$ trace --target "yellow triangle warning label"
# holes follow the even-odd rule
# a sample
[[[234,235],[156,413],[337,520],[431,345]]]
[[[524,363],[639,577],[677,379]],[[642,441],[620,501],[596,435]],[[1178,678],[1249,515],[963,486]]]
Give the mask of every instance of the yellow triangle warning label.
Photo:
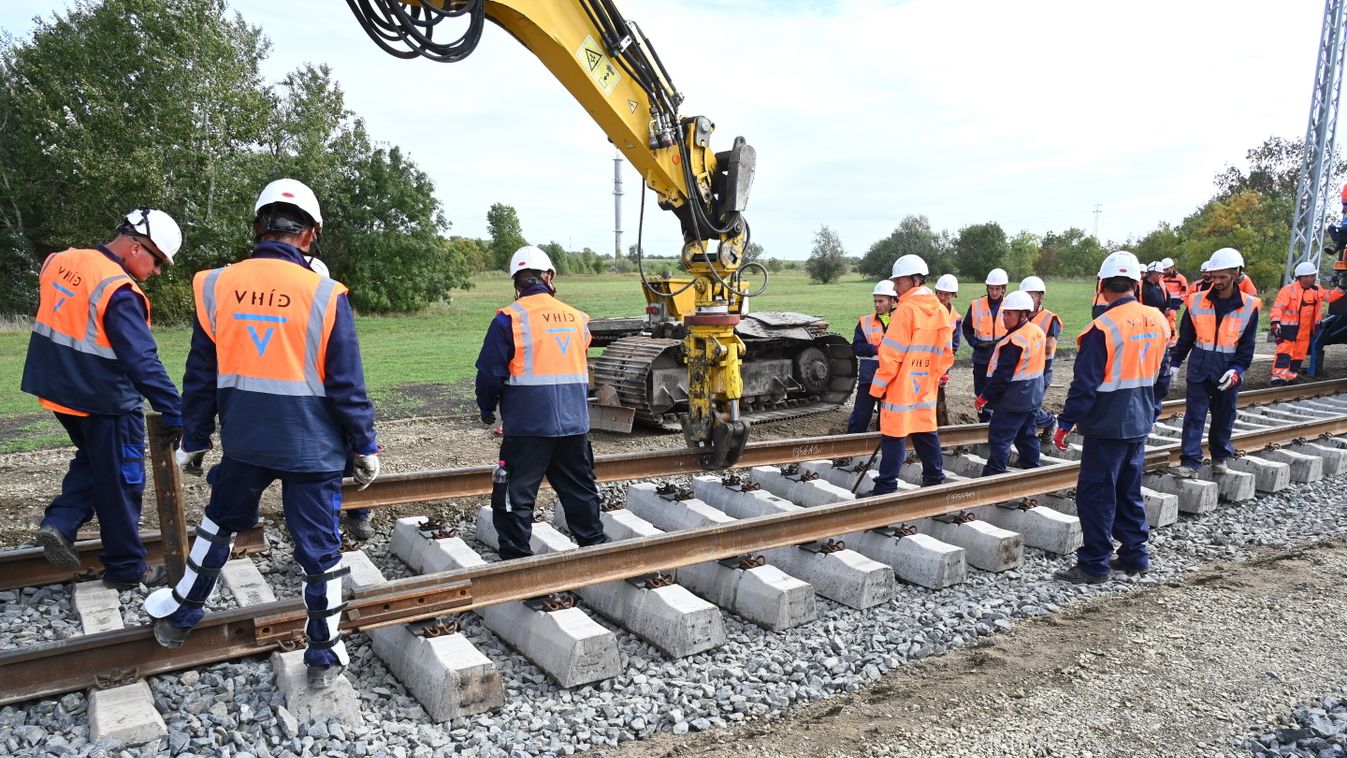
[[[597,67],[602,60],[602,55],[595,51],[590,49],[585,49],[584,51],[586,55],[589,67],[591,71]]]
[[[629,99],[627,101],[630,113],[635,113],[639,105],[636,101]]]
[[[592,36],[587,36],[580,46],[576,51],[576,59],[580,64],[590,75],[597,87],[606,95],[612,95],[622,76],[612,62],[608,59],[601,46],[595,42]]]

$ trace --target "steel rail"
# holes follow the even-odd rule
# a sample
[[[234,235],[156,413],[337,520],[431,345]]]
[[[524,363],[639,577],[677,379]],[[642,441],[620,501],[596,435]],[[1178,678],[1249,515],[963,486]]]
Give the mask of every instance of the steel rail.
[[[1078,461],[910,491],[838,503],[685,531],[386,582],[356,591],[341,625],[344,631],[364,631],[394,624],[422,621],[450,612],[459,612],[760,551],[964,510],[1071,488],[1077,480]],[[80,637],[0,654],[0,705],[211,663],[296,646],[305,621],[305,608],[300,598],[207,615],[180,650],[158,648],[148,626]],[[1347,414],[1234,435],[1231,440],[1243,449],[1347,432]],[[1181,445],[1169,445],[1146,453],[1147,468],[1178,463]]]
[[[374,508],[399,504],[489,494],[494,466],[485,466],[429,470],[384,475],[361,491],[348,479],[343,488],[343,509]],[[866,433],[750,442],[736,467],[745,468],[752,466],[869,455],[879,443],[880,433]],[[595,477],[600,482],[618,481],[640,478],[702,473],[699,463],[702,451],[685,448],[605,455],[595,458]],[[1347,380],[1329,381],[1243,392],[1238,397],[1240,407],[1347,392]],[[942,447],[952,447],[986,443],[987,424],[943,426],[939,431]],[[1173,415],[1182,411],[1185,400],[1166,401],[1162,406],[1162,414]]]
[[[98,539],[75,541],[74,546],[80,558],[80,566],[76,568],[61,568],[47,561],[43,549],[39,547],[24,548],[0,552],[0,590],[91,580],[101,576],[102,568],[98,556],[102,549],[102,542]],[[262,525],[238,533],[234,546],[234,557],[265,551],[267,547]],[[145,562],[151,566],[163,564],[163,542],[161,532],[152,530],[141,533],[141,539],[147,551]]]

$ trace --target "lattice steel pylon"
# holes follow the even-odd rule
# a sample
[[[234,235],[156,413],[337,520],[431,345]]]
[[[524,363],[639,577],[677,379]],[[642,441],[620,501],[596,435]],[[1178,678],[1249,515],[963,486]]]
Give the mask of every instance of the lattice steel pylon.
[[[1335,193],[1331,173],[1335,144],[1340,89],[1343,76],[1344,46],[1347,42],[1347,32],[1344,28],[1344,8],[1347,0],[1326,0],[1316,71],[1297,192],[1297,200],[1283,282],[1290,283],[1295,266],[1301,262],[1319,263],[1325,226],[1325,217]]]

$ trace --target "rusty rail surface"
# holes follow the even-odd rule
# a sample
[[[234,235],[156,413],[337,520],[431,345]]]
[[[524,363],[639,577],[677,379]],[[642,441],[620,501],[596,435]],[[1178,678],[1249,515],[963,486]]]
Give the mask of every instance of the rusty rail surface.
[[[490,494],[493,465],[399,473],[382,476],[364,490],[357,490],[349,478],[343,486],[343,509],[374,508],[399,504]],[[869,455],[879,443],[879,433],[866,433],[750,442],[737,466],[743,468],[752,466]],[[600,482],[700,473],[700,451],[687,448],[606,455],[595,458],[595,478]],[[1240,407],[1347,392],[1347,379],[1243,392],[1238,397]],[[942,447],[952,447],[985,443],[987,438],[987,424],[967,424],[942,427],[939,431]],[[1182,399],[1164,402],[1161,414],[1173,415],[1182,411],[1185,403]]]
[[[755,552],[935,516],[1070,488],[1075,485],[1079,464],[1074,462],[827,505],[679,532],[392,581],[356,590],[341,626],[347,632],[420,621],[443,615]],[[94,686],[297,646],[306,613],[300,598],[207,615],[179,651],[157,647],[147,626],[73,638],[0,654],[0,705],[61,694]],[[1233,435],[1236,446],[1252,452],[1268,445],[1347,432],[1347,415]],[[1179,444],[1147,451],[1147,468],[1178,463]]]

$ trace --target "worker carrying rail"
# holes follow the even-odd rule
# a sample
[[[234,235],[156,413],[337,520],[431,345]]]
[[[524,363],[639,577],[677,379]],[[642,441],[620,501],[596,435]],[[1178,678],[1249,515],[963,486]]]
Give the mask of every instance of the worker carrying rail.
[[[1270,331],[1276,342],[1276,352],[1271,375],[1271,386],[1281,386],[1297,381],[1303,360],[1307,357],[1312,338],[1321,320],[1325,291],[1317,285],[1318,268],[1314,263],[1302,262],[1294,269],[1295,279],[1280,290],[1270,310]]]
[[[899,298],[879,350],[879,366],[872,383],[871,394],[880,400],[881,461],[872,495],[895,493],[899,473],[906,457],[906,443],[909,438],[921,461],[923,486],[944,482],[943,461],[936,416],[938,390],[953,362],[951,327],[948,310],[924,284],[929,270],[924,260],[917,255],[903,255],[892,267],[892,279]]]
[[[476,398],[483,424],[494,425],[499,406],[503,430],[499,459],[506,472],[505,488],[492,496],[492,519],[499,538],[501,559],[521,558],[533,555],[530,545],[534,503],[544,475],[556,492],[570,529],[580,547],[608,542],[600,517],[600,497],[595,481],[593,452],[589,437],[587,350],[591,340],[588,315],[558,300],[553,282],[557,272],[547,253],[532,245],[520,247],[508,263],[516,300],[498,311],[488,328],[477,362]]]
[[[350,659],[338,632],[342,603],[341,539],[338,526],[343,469],[354,450],[354,479],[362,489],[377,477],[380,468],[373,407],[367,393],[354,320],[344,285],[311,269],[307,258],[324,225],[318,200],[308,186],[289,178],[270,182],[257,197],[253,227],[256,243],[248,259],[225,267],[197,272],[193,282],[196,309],[184,383],[184,434],[175,458],[185,470],[199,472],[219,415],[223,459],[206,475],[212,491],[188,558],[185,573],[174,587],[157,590],[146,599],[145,610],[154,620],[154,637],[163,647],[179,648],[200,619],[231,551],[234,535],[257,524],[262,492],[279,479],[285,519],[295,543],[295,561],[303,571],[307,645],[304,655],[309,686],[319,690],[333,686]]]
[[[20,387],[56,416],[76,449],[58,496],[47,507],[36,537],[48,561],[65,568],[79,568],[80,559],[73,542],[78,528],[97,515],[102,543],[103,585],[120,591],[166,583],[164,568],[147,569],[139,528],[145,479],[145,421],[142,408],[146,397],[174,435],[181,430],[181,400],[158,355],[150,324],[150,302],[139,286],[172,262],[184,239],[177,224],[166,212],[140,207],[124,216],[114,239],[93,249],[70,249],[49,255],[41,268],[39,300]]]
[[[852,343],[853,353],[858,359],[859,377],[854,408],[848,420],[848,434],[867,432],[874,413],[876,399],[870,395],[871,382],[878,366],[878,349],[888,325],[891,313],[897,301],[897,293],[891,280],[881,280],[872,290],[873,312],[859,317]]]
[[[999,317],[999,309],[1009,281],[1007,273],[1003,268],[993,268],[985,279],[986,295],[972,302],[962,323],[963,335],[972,348],[974,392],[980,396],[985,386],[987,368],[994,346],[1006,334]],[[978,420],[985,423],[990,419],[991,411],[984,408],[978,412]]]
[[[994,412],[988,427],[989,455],[982,472],[983,476],[1005,473],[1012,443],[1017,449],[1020,468],[1026,469],[1039,467],[1040,448],[1036,421],[1043,402],[1046,347],[1046,336],[1040,327],[1029,320],[1035,304],[1027,292],[1019,291],[1006,295],[999,311],[1007,333],[994,347],[987,371],[987,379],[983,391],[975,400],[975,409],[990,405]]]
[[[1214,473],[1226,473],[1226,460],[1235,454],[1231,441],[1240,384],[1253,359],[1260,301],[1257,297],[1239,290],[1236,284],[1244,264],[1242,255],[1234,248],[1222,248],[1211,255],[1212,287],[1207,291],[1190,295],[1180,327],[1180,335],[1170,354],[1171,371],[1176,374],[1185,360],[1191,356],[1186,377],[1186,400],[1182,437],[1182,463],[1173,472],[1176,477],[1195,477],[1203,461],[1201,438],[1210,411],[1209,449]]]
[[[1163,315],[1135,299],[1142,268],[1134,255],[1126,250],[1110,254],[1101,265],[1098,275],[1107,309],[1080,333],[1072,381],[1053,441],[1058,450],[1067,450],[1066,436],[1076,430],[1083,438],[1076,497],[1083,538],[1074,567],[1055,573],[1055,578],[1074,583],[1100,583],[1106,581],[1114,569],[1135,575],[1149,570],[1148,529],[1141,489],[1144,470],[1145,442],[1159,413],[1170,382],[1165,349],[1170,335]],[[1113,559],[1113,539],[1119,540],[1117,559]]]

